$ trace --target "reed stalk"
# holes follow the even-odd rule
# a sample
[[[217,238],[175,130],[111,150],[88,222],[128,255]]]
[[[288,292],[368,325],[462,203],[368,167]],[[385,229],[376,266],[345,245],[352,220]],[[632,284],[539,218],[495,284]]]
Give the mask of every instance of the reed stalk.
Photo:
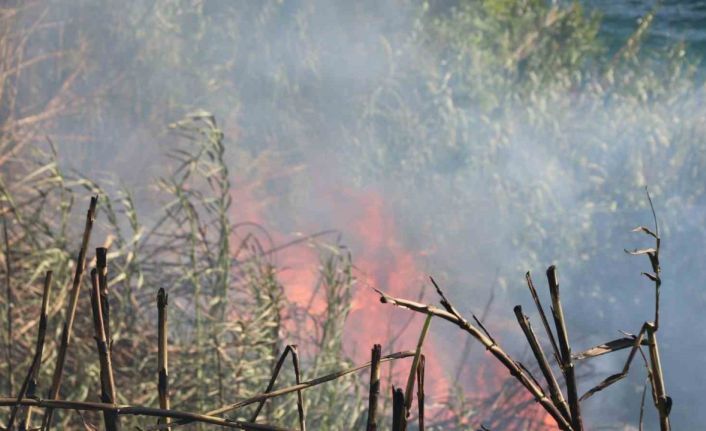
[[[61,386],[66,356],[70,342],[74,323],[81,285],[86,264],[86,255],[92,229],[96,214],[96,208],[98,197],[94,195],[91,199],[86,218],[86,222],[82,239],[81,247],[76,262],[75,273],[71,290],[68,307],[63,328],[50,390],[47,398],[50,400],[57,400]],[[45,411],[42,427],[44,431],[48,431],[50,429],[53,416],[54,408],[50,406]]]
[[[34,397],[37,385],[45,341],[48,316],[48,305],[53,273],[47,270],[43,287],[42,300],[38,328],[38,332],[34,356],[17,398],[18,402],[27,396]],[[20,430],[23,431],[29,428],[32,414],[32,406],[27,406],[24,419],[20,424]],[[10,415],[7,426],[7,430],[13,430],[14,423],[18,410],[19,404],[13,406]]]
[[[562,306],[560,298],[559,284],[555,266],[551,265],[547,270],[547,275],[552,305],[552,314],[554,319],[559,345],[561,361],[561,367],[566,381],[569,407],[572,425],[575,431],[583,431],[583,426],[579,400],[577,392],[577,387],[574,364],[571,355],[571,349]]]
[[[168,344],[167,331],[168,317],[167,312],[168,296],[164,288],[160,288],[157,295],[158,317],[158,393],[160,409],[170,410],[169,380],[168,373]],[[158,424],[170,424],[170,417],[159,418]]]
[[[107,325],[102,313],[104,306],[100,286],[100,278],[97,269],[93,269],[91,273],[92,290],[91,295],[91,302],[93,314],[94,327],[94,331],[100,365],[101,401],[107,404],[116,404],[116,392],[110,347],[109,342],[106,336],[106,329]],[[113,411],[105,410],[103,411],[105,427],[107,431],[118,431],[121,429],[118,416]]]
[[[375,344],[372,349],[371,357],[369,393],[368,417],[367,422],[366,431],[377,431],[377,416],[378,400],[380,392],[380,368],[381,348],[381,344]]]

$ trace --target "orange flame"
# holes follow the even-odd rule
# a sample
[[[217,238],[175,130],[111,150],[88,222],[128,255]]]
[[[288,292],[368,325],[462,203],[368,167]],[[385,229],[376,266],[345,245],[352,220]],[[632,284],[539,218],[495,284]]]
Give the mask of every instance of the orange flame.
[[[330,194],[330,204],[334,206],[334,213],[343,228],[344,239],[352,250],[358,285],[353,294],[351,309],[344,332],[344,344],[347,354],[357,363],[368,361],[373,343],[382,344],[385,350],[414,350],[423,319],[418,315],[410,319],[410,313],[379,303],[379,297],[372,288],[380,289],[394,296],[417,297],[427,276],[420,270],[423,256],[407,250],[404,246],[394,218],[383,197],[376,192],[351,189]],[[277,274],[289,301],[314,313],[321,313],[326,307],[325,298],[312,295],[318,276],[319,257],[317,251],[309,246],[283,250],[277,254],[277,262],[283,269]],[[512,422],[498,422],[491,418],[484,424],[492,429],[556,429],[555,423],[549,415],[538,407],[522,389],[516,385],[496,399],[496,403],[509,400],[502,405],[516,408],[521,405],[521,410],[507,412]],[[433,331],[425,342],[424,351],[426,358],[426,389],[427,405],[438,410],[446,409],[440,404],[450,393],[450,358],[444,358],[434,336]],[[495,362],[485,361],[461,376],[463,381],[470,382],[468,389],[480,400],[507,386],[507,371]],[[254,198],[255,185],[240,187],[233,200],[238,203],[239,216],[262,223],[265,218],[265,201]],[[404,386],[409,371],[407,362],[395,366],[390,378],[395,386]],[[268,227],[273,243],[285,243],[292,238]],[[451,419],[451,413],[447,410],[436,413],[436,418]],[[464,334],[458,331],[456,336],[465,342]],[[475,417],[468,425],[479,426]],[[498,410],[498,405],[487,407]]]

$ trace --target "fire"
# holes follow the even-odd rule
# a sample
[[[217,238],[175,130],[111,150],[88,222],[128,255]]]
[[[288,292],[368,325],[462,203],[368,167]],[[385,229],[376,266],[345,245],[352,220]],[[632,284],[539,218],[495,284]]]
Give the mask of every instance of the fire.
[[[352,249],[357,285],[353,293],[351,308],[344,332],[344,344],[347,354],[357,363],[368,361],[373,343],[382,344],[384,351],[411,350],[415,348],[423,320],[420,316],[381,304],[374,288],[382,290],[394,296],[417,298],[427,278],[422,269],[423,255],[406,249],[392,212],[381,195],[372,190],[347,190],[326,193],[333,217],[342,228],[344,241]],[[470,425],[479,426],[479,420],[492,429],[556,429],[554,421],[536,405],[516,383],[507,384],[507,371],[494,361],[484,361],[469,368],[461,376],[478,409],[488,408],[487,418],[472,417]],[[278,276],[289,301],[314,313],[325,311],[326,303],[322,295],[313,295],[318,276],[319,254],[313,247],[300,246],[279,250],[274,261],[281,270]],[[445,350],[434,337],[435,324],[441,329],[447,324],[435,320],[425,344],[427,410],[437,418],[452,419],[452,414],[442,404],[451,393],[452,363],[449,357],[458,354],[455,350],[448,355],[439,354]],[[237,204],[240,220],[245,216],[259,223],[265,223],[266,200],[255,199],[253,184],[245,184],[236,191],[233,201]],[[404,386],[409,370],[409,364],[405,362],[393,366],[392,381],[396,386]],[[289,242],[293,238],[267,226],[272,246]],[[494,405],[483,405],[486,399],[498,391]],[[464,341],[464,334],[458,330],[457,338]],[[391,390],[383,384],[382,391]],[[312,231],[319,226],[311,226]]]

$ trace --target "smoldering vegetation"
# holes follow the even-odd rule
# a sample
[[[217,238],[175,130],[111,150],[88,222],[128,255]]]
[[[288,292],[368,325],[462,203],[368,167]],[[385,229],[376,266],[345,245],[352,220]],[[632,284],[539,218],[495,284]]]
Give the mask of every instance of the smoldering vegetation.
[[[685,44],[643,45],[655,18],[648,12],[620,44],[608,43],[599,34],[600,17],[576,5],[513,1],[243,2],[164,0],[129,4],[97,1],[4,3],[0,28],[0,152],[5,210],[16,298],[14,339],[15,393],[36,337],[22,310],[38,310],[42,273],[53,268],[57,295],[67,295],[85,196],[101,189],[104,238],[111,237],[113,293],[124,302],[113,316],[138,329],[155,316],[135,310],[153,307],[155,288],[170,285],[183,293],[181,329],[185,352],[173,354],[174,368],[200,374],[176,380],[184,404],[204,412],[218,387],[215,368],[230,369],[222,396],[227,400],[262,391],[279,350],[296,338],[296,324],[248,330],[221,324],[223,286],[236,286],[267,313],[286,308],[286,319],[306,328],[305,310],[297,310],[281,292],[272,260],[255,258],[226,278],[227,251],[248,237],[247,256],[260,256],[268,241],[258,226],[225,244],[221,233],[254,217],[269,231],[311,233],[338,228],[347,247],[313,242],[322,255],[321,279],[345,288],[332,291],[338,305],[316,318],[317,338],[303,343],[331,352],[324,365],[301,367],[308,377],[351,365],[340,339],[348,296],[355,275],[348,274],[366,244],[346,231],[353,221],[348,190],[379,195],[395,223],[396,241],[417,254],[418,273],[434,273],[462,314],[481,313],[494,284],[496,293],[487,324],[513,347],[520,338],[509,306],[519,303],[531,310],[522,275],[529,269],[536,273],[555,262],[562,272],[562,294],[574,351],[622,336],[615,329],[636,333],[653,305],[649,282],[636,276],[651,269],[623,253],[636,244],[631,228],[652,223],[643,188],[649,186],[659,218],[663,242],[661,351],[665,382],[674,403],[670,415],[675,429],[690,429],[703,422],[698,395],[705,383],[698,358],[706,349],[706,338],[694,329],[703,324],[704,192],[704,94],[697,61]],[[636,427],[645,375],[637,368],[627,380],[584,402],[584,416],[589,427]],[[62,394],[68,400],[95,396],[99,370],[93,345],[91,316],[84,313],[69,361]],[[221,149],[198,153],[200,146],[179,137],[167,126],[202,108],[216,117]],[[140,368],[116,358],[118,386],[134,388],[130,403],[157,405],[151,355]],[[364,421],[363,396],[352,390],[333,389],[320,400],[344,393],[342,400],[320,402],[359,413],[321,416],[322,428],[347,429],[339,420]],[[623,367],[620,352],[578,380],[584,391]],[[157,348],[127,329],[114,332],[114,352]],[[58,296],[50,309],[51,340],[58,340],[66,297]],[[247,379],[231,370],[251,342],[254,368]],[[266,418],[296,423],[295,398]],[[493,415],[462,403],[456,399],[474,427]],[[461,352],[443,348],[443,363],[453,376]],[[199,284],[215,289],[203,297],[200,317],[191,306]],[[435,322],[428,337],[443,340],[449,332]],[[646,427],[658,427],[658,414],[645,412]],[[48,389],[51,367],[42,367],[41,388]],[[484,362],[483,349],[472,348],[473,361]],[[362,389],[352,377],[345,387]],[[473,393],[472,381],[460,389]],[[198,327],[210,335],[197,338]],[[198,225],[211,226],[202,236]],[[453,337],[440,345],[459,344]]]

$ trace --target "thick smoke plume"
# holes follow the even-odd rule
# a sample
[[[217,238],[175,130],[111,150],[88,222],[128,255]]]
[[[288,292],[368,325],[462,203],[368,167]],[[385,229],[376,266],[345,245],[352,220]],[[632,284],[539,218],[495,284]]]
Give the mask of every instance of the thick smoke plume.
[[[198,108],[213,112],[226,137],[226,154],[235,189],[247,190],[247,198],[234,197],[234,218],[254,219],[284,237],[334,228],[350,247],[360,282],[349,325],[363,324],[355,314],[368,307],[385,314],[368,287],[387,289],[398,282],[408,297],[418,295],[427,274],[434,274],[465,313],[481,313],[492,290],[496,296],[486,323],[501,332],[507,346],[520,337],[511,312],[513,304],[531,304],[523,283],[525,270],[540,274],[552,263],[559,268],[570,333],[576,350],[620,336],[617,330],[636,332],[652,311],[652,294],[639,273],[647,268],[622,250],[640,245],[630,230],[651,220],[643,187],[651,189],[663,234],[663,364],[674,405],[671,416],[675,429],[695,429],[706,420],[699,396],[706,382],[699,358],[706,353],[703,312],[706,301],[703,289],[706,236],[706,155],[702,142],[706,129],[703,85],[695,79],[693,59],[683,46],[639,48],[646,27],[639,26],[616,50],[606,50],[598,34],[598,19],[577,6],[555,6],[549,2],[349,1],[190,1],[124,2],[56,0],[25,5],[13,20],[16,30],[35,27],[26,47],[29,56],[64,52],[60,59],[19,80],[17,117],[30,114],[35,105],[53,104],[52,93],[81,102],[56,106],[64,110],[39,134],[21,137],[35,147],[45,146],[49,135],[64,166],[124,183],[148,201],[152,192],[145,182],[161,174],[163,153],[174,144],[166,126]],[[644,375],[637,371],[624,383],[586,402],[590,428],[617,423],[635,424]],[[437,366],[453,380],[464,338],[435,321],[431,335],[442,354]],[[601,363],[581,385],[586,388],[623,366],[618,359]],[[486,366],[479,348],[464,373]],[[371,342],[350,348],[366,356]],[[390,324],[405,325],[402,313]],[[411,333],[422,323],[414,320]]]

